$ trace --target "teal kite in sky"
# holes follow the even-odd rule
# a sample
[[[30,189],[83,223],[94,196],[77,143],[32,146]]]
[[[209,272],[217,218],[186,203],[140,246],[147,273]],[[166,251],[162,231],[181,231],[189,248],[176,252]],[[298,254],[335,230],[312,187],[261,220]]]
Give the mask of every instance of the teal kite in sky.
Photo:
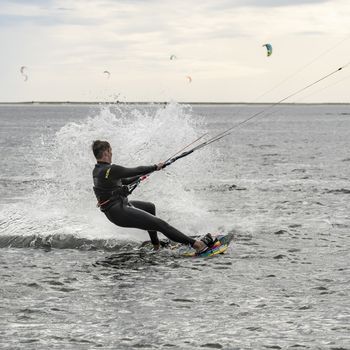
[[[272,52],[272,45],[268,43],[266,44],[264,44],[263,47],[265,46],[267,50],[267,56],[271,56]]]

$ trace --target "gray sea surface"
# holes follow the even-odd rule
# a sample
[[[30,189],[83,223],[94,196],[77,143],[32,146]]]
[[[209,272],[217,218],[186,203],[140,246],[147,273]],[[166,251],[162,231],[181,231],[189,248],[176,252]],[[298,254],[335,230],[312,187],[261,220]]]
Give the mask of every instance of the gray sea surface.
[[[331,350],[350,349],[349,247],[350,219],[350,105],[283,105],[267,111],[233,130],[232,134],[175,163],[165,171],[157,173],[133,193],[132,198],[155,201],[160,216],[186,233],[194,234],[234,232],[234,241],[225,255],[207,259],[180,257],[165,249],[158,252],[145,252],[138,249],[140,242],[147,239],[147,233],[116,228],[96,209],[91,187],[91,170],[94,164],[89,147],[93,139],[106,137],[113,143],[115,160],[129,166],[150,164],[161,160],[205,133],[210,137],[266,109],[267,105],[202,105],[184,106],[170,104],[166,106],[153,105],[128,106],[112,105],[0,105],[0,285],[0,349],[327,349]]]

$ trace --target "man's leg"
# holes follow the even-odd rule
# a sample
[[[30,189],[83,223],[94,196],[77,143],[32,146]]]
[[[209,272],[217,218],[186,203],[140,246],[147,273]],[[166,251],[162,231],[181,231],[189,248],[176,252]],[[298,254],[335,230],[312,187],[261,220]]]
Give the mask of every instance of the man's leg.
[[[163,220],[147,212],[137,208],[130,206],[125,205],[115,204],[105,212],[106,215],[109,220],[119,226],[123,227],[127,227],[136,228],[149,231],[157,231],[162,233],[171,240],[177,242],[184,244],[188,244],[193,246],[197,241],[187,236]],[[197,243],[194,247],[197,249]]]
[[[156,214],[156,209],[154,204],[150,202],[138,201],[129,201],[129,205],[130,204],[134,207],[140,209],[149,213],[155,216]],[[156,246],[159,245],[159,240],[157,235],[157,231],[151,230],[148,231],[152,244]]]

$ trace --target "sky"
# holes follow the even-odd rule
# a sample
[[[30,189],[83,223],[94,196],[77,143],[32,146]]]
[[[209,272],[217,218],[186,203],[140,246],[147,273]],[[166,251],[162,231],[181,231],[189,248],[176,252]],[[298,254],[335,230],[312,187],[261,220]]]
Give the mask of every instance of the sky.
[[[285,102],[307,103],[312,102],[335,102],[350,103],[350,0],[120,0],[0,0],[0,102],[45,101],[163,101],[194,102],[277,102],[340,68],[345,67],[299,94],[289,98]],[[265,43],[270,43],[273,48],[273,54],[267,58]]]

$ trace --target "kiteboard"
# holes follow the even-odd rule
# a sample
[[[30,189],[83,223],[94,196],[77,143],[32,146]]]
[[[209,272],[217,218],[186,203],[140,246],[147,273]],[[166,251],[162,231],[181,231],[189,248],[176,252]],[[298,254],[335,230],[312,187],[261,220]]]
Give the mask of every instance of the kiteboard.
[[[216,239],[215,243],[208,249],[201,253],[197,253],[191,246],[185,245],[168,240],[168,239],[160,241],[160,244],[163,249],[168,249],[180,256],[196,258],[201,257],[210,257],[222,254],[226,252],[230,244],[233,239],[233,233],[225,234],[220,234],[216,235],[212,234],[213,238],[217,238]],[[141,249],[152,250],[153,248],[151,241],[146,241],[141,244]],[[198,237],[192,237],[195,238],[200,238]]]

